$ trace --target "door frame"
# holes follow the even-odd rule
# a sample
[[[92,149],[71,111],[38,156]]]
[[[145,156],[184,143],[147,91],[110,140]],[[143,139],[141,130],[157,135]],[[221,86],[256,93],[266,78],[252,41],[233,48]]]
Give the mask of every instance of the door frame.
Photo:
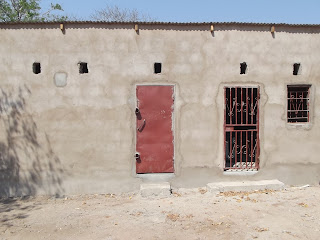
[[[226,126],[226,120],[225,118],[227,109],[226,108],[225,102],[226,96],[225,94],[226,88],[257,88],[257,98],[258,96],[257,103],[257,118],[258,122],[257,127],[257,159],[258,167],[255,169],[259,172],[261,160],[260,162],[261,146],[260,135],[261,135],[260,131],[261,119],[261,88],[259,84],[237,84],[227,83],[222,86],[222,90],[223,102],[222,100],[223,108],[223,115],[222,119],[223,123],[222,129],[223,139],[222,150],[223,148],[223,161],[222,166],[223,166],[222,170],[226,172],[226,136],[225,132]],[[253,169],[233,169],[236,171],[250,171]]]
[[[144,175],[158,175],[162,174],[171,175],[175,175],[176,171],[176,165],[175,158],[176,152],[175,141],[176,143],[175,137],[175,133],[176,129],[175,126],[175,122],[176,114],[175,116],[176,102],[176,84],[172,84],[146,83],[138,83],[134,85],[134,106],[132,110],[132,113],[135,119],[134,124],[133,122],[134,140],[134,153],[132,154],[134,175],[137,177],[141,177]],[[138,86],[172,86],[173,88],[173,99],[174,99],[173,103],[172,118],[172,124],[173,144],[173,173],[137,173],[136,168],[136,160],[134,156],[135,156],[137,144],[137,132],[136,128],[137,124],[137,119],[135,115],[135,109],[137,105],[137,97],[136,90]]]

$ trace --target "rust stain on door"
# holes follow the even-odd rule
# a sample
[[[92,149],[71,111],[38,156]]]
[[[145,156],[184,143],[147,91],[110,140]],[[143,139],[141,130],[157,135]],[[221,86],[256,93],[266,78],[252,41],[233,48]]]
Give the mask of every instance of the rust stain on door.
[[[174,154],[173,135],[173,122],[174,86],[159,86],[141,85],[136,87],[137,102],[136,117],[137,117],[136,124],[136,173],[170,173],[174,172],[174,167],[173,158]]]

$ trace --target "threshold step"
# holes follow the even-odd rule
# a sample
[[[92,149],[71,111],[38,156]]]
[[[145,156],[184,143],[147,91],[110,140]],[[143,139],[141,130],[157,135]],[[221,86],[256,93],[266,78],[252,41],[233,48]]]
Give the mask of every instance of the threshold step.
[[[159,196],[170,196],[171,194],[171,187],[169,182],[160,182],[156,183],[142,183],[140,186],[140,193],[142,197]]]

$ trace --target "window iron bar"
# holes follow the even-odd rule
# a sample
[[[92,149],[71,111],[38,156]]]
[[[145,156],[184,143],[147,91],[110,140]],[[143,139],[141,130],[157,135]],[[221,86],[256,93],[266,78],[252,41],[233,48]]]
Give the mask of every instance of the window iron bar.
[[[287,98],[287,100],[308,100],[311,98]]]
[[[290,117],[287,119],[307,119],[309,117],[305,116],[307,117]]]
[[[309,112],[311,110],[288,110],[288,112]]]

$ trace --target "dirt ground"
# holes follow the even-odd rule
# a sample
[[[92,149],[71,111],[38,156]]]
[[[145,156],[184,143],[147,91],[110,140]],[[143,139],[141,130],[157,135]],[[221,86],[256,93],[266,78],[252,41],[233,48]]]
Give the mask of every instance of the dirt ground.
[[[204,189],[185,189],[175,190],[171,196],[163,198],[157,197],[144,198],[137,194],[112,195],[114,194],[72,196],[60,198],[46,197],[37,197],[6,199],[0,200],[0,239],[105,239],[109,240],[126,239],[235,239],[320,239],[320,186],[303,187],[291,187],[281,191],[262,191],[238,193],[229,192],[217,195],[208,192]]]

